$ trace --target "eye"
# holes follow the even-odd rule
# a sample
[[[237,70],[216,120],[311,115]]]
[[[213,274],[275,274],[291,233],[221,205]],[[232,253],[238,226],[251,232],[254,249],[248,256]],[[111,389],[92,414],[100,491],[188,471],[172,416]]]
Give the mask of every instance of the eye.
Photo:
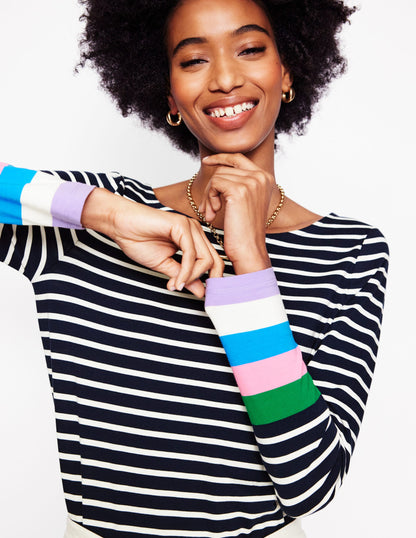
[[[245,56],[255,55],[258,54],[263,53],[266,49],[266,47],[264,46],[260,46],[258,47],[249,47],[240,52],[240,55]]]
[[[205,60],[204,60],[200,58],[196,58],[192,59],[180,62],[180,66],[183,68],[185,68],[205,63]]]

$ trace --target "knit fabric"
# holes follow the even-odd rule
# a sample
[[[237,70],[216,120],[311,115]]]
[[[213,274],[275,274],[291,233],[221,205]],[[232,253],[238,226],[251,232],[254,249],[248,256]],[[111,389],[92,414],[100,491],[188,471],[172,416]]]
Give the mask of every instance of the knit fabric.
[[[119,195],[164,211],[172,211],[159,203],[150,187],[119,175],[72,172],[42,173],[42,181],[56,183],[44,205],[21,193],[30,173],[14,169],[12,181],[7,165],[0,176],[0,231],[0,260],[24,274],[33,284],[42,339],[54,400],[61,471],[69,516],[85,528],[105,538],[156,536],[207,538],[245,536],[265,538],[294,519],[320,509],[332,499],[347,472],[360,427],[375,364],[382,311],[388,254],[385,241],[377,228],[332,214],[301,230],[267,236],[267,246],[273,269],[233,277],[232,266],[227,263],[224,278],[207,280],[206,304],[187,292],[167,292],[166,277],[130,261],[113,241],[96,231],[77,229],[82,205],[92,186],[102,186]],[[57,217],[52,200],[66,181],[66,204]],[[50,220],[26,221],[24,216],[34,208]],[[55,217],[67,222],[72,229],[52,226]],[[208,228],[204,229],[215,248],[219,248]]]

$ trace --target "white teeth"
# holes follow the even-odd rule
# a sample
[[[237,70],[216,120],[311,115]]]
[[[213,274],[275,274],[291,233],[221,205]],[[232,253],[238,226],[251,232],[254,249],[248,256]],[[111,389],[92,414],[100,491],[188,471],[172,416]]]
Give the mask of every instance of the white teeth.
[[[228,117],[232,117],[246,111],[253,109],[255,106],[255,104],[251,102],[245,102],[235,105],[234,107],[218,108],[210,112],[210,116],[215,117],[222,117],[226,116]]]

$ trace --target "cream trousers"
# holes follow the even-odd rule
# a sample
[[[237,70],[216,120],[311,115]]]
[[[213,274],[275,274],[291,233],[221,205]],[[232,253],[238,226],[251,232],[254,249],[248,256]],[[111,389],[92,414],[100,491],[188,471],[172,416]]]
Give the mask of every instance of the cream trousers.
[[[268,538],[306,538],[301,526],[300,520],[296,520],[284,528],[271,534]],[[96,538],[100,536],[86,529],[74,522],[68,518],[67,522],[67,526],[64,538]]]

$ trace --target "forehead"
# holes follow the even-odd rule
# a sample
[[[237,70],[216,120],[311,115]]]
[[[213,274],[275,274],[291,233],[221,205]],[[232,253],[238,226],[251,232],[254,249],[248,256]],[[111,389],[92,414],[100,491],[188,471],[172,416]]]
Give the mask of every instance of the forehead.
[[[167,27],[167,49],[171,53],[179,41],[192,37],[203,37],[208,40],[216,40],[233,34],[239,27],[255,24],[264,28],[272,35],[271,24],[264,10],[254,0],[183,0],[178,5],[169,19]]]

